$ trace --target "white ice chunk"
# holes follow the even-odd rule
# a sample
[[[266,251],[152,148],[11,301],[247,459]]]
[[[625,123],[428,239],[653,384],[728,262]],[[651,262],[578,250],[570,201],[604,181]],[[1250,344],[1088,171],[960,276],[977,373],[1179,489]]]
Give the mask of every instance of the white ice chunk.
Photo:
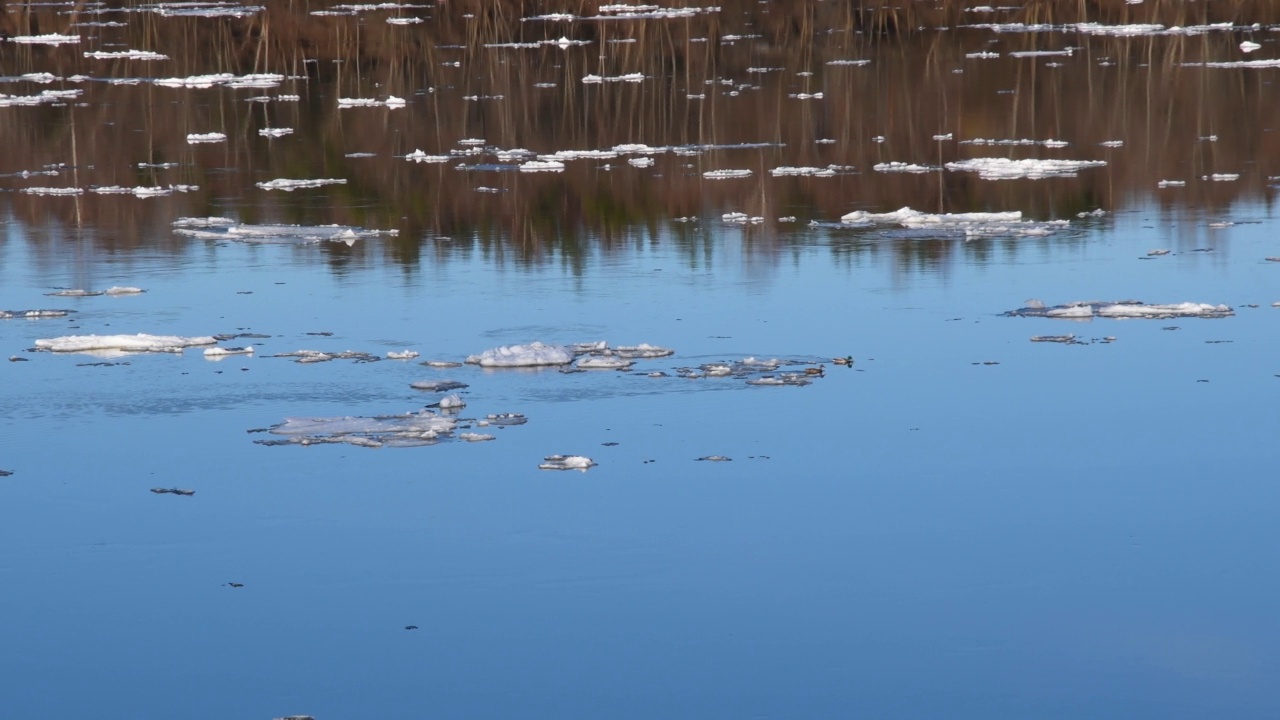
[[[58,45],[76,43],[80,42],[80,35],[63,35],[54,33],[49,34],[30,36],[13,36],[9,38],[9,41],[20,44]]]
[[[628,158],[628,164],[634,167],[640,168],[653,167],[656,161],[651,157],[644,157]]]
[[[270,138],[276,138],[285,136],[293,133],[295,131],[291,128],[263,128],[259,130],[259,135]]]
[[[224,134],[219,132],[212,132],[208,133],[196,133],[187,135],[186,139],[189,144],[216,143],[225,141],[228,137]]]
[[[216,339],[210,336],[187,337],[140,334],[133,335],[92,335],[66,336],[48,339],[37,339],[35,345],[37,349],[55,352],[89,352],[107,350],[117,350],[129,352],[178,352],[187,347],[217,344]]]
[[[388,359],[399,360],[406,360],[413,359],[419,356],[418,352],[410,350],[404,351],[389,351],[385,354]]]
[[[384,235],[397,236],[399,231],[395,229],[385,231],[369,230],[357,227],[333,225],[311,226],[285,225],[261,225],[241,224],[229,218],[211,217],[207,218],[181,218],[173,222],[174,232],[183,235],[208,240],[230,240],[247,243],[312,243],[325,241],[342,242],[351,245],[360,239],[372,238]]]
[[[447,155],[430,155],[419,149],[405,156],[406,160],[418,163],[442,163],[447,162],[452,158]]]
[[[470,364],[477,364],[483,367],[530,367],[569,364],[573,359],[573,355],[566,347],[544,344],[540,342],[534,342],[528,345],[501,346],[487,350],[480,354],[467,357],[466,362]]]
[[[721,179],[726,179],[745,178],[752,175],[752,171],[747,169],[726,169],[722,170],[717,170],[707,171],[703,173],[703,178],[716,180]]]
[[[613,353],[618,356],[627,358],[648,359],[670,356],[676,352],[672,349],[666,348],[645,343],[634,346],[620,346],[613,349]]]
[[[108,288],[104,291],[104,295],[113,296],[134,295],[146,292],[144,289],[136,287],[126,286],[113,286]]]
[[[824,168],[802,166],[797,167],[789,166],[781,166],[770,170],[770,174],[775,177],[788,176],[804,176],[827,177],[836,176],[836,170],[830,167]]]
[[[530,160],[521,164],[518,169],[522,172],[564,172],[565,166],[563,162],[553,160],[549,161],[534,160]]]
[[[439,406],[442,410],[447,409],[453,409],[465,407],[466,403],[459,395],[455,394],[444,396],[439,402]]]
[[[892,162],[874,164],[873,169],[878,172],[889,173],[906,173],[919,174],[939,171],[943,168],[937,166],[923,165],[894,161]]]
[[[86,52],[82,55],[87,58],[98,59],[124,59],[144,61],[157,61],[169,59],[169,56],[151,51],[141,50],[125,50],[123,51],[104,51]]]
[[[496,439],[494,435],[477,433],[460,433],[457,437],[461,440],[468,442],[477,442],[490,441]]]

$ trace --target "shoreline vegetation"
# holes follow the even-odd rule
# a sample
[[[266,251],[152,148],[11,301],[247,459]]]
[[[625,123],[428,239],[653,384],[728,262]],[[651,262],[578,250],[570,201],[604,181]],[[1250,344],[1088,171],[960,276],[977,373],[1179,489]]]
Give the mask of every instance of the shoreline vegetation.
[[[102,250],[185,247],[169,226],[179,216],[233,216],[245,222],[332,223],[402,231],[383,243],[394,261],[417,262],[426,238],[442,237],[524,261],[579,252],[586,237],[626,246],[671,219],[741,212],[767,220],[745,231],[763,243],[779,243],[777,217],[834,222],[850,210],[1020,211],[1042,221],[1153,201],[1174,213],[1191,207],[1222,214],[1241,199],[1272,201],[1270,179],[1280,175],[1280,139],[1266,128],[1280,112],[1274,69],[1206,68],[1201,63],[1243,59],[1242,39],[1263,43],[1257,58],[1272,57],[1280,3],[1239,0],[1193,2],[1029,2],[1016,10],[974,11],[976,4],[835,2],[767,4],[720,0],[720,11],[667,19],[562,22],[522,20],[545,12],[595,15],[600,3],[450,2],[332,16],[338,3],[267,1],[246,17],[167,17],[134,2],[55,6],[7,4],[0,14],[0,37],[78,32],[80,43],[53,47],[0,41],[0,75],[53,74],[50,84],[5,83],[0,94],[82,89],[73,101],[36,107],[0,107],[4,211],[17,221],[88,240]],[[448,155],[462,138],[482,138],[488,147],[548,153],[642,143],[654,146],[764,144],[768,147],[710,149],[693,156],[658,153],[654,167],[631,167],[626,158],[572,161],[556,173],[495,172],[407,162],[409,152]],[[966,172],[882,173],[874,165],[898,162],[937,166],[971,157],[1064,158],[1107,162],[1076,177],[1037,181],[991,181]],[[1197,34],[1121,37],[1071,31],[1003,32],[969,26],[994,23],[1078,24],[1190,26],[1229,22],[1240,27]],[[216,73],[291,75],[278,90],[172,89],[148,80]],[[98,195],[42,198],[17,192],[27,186],[146,186],[193,185],[199,190],[149,199]],[[255,184],[279,178],[342,178],[347,184],[266,196]],[[125,48],[154,51],[170,58],[159,62],[86,58],[84,52]],[[338,109],[337,97],[406,98],[407,107]],[[848,168],[833,177],[772,177],[778,166]],[[1065,140],[1067,148],[963,144],[982,139]],[[714,180],[704,173],[737,168],[753,171],[746,179]],[[583,77],[642,75],[640,82],[583,83]],[[223,132],[226,142],[193,146],[188,135]],[[253,96],[297,93],[297,102],[245,102]],[[1069,57],[1015,57],[1010,54],[1069,50]],[[565,37],[583,45],[516,47]],[[270,139],[259,132],[290,127],[294,133]],[[423,20],[410,26],[387,23],[393,16]],[[689,228],[675,231],[694,247],[699,241]],[[1186,187],[1158,189],[1163,180],[1187,181]],[[370,250],[333,246],[334,256]],[[58,176],[13,177],[53,168]],[[1201,180],[1239,173],[1234,183]],[[80,25],[115,20],[124,28]],[[137,85],[99,82],[137,77]]]

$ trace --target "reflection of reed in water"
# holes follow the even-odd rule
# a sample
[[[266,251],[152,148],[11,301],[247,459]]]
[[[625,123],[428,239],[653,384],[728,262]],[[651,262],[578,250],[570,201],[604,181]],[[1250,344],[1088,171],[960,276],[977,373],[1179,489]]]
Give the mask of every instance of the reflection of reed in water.
[[[193,195],[147,200],[86,195],[78,199],[7,196],[19,219],[95,228],[95,242],[106,247],[178,246],[167,226],[176,215],[234,215],[247,222],[336,223],[402,229],[400,239],[387,244],[396,259],[416,263],[422,236],[447,236],[514,259],[582,255],[584,239],[621,252],[671,218],[739,211],[768,220],[748,235],[762,247],[775,247],[774,217],[832,220],[853,209],[1022,210],[1034,218],[1063,218],[1100,206],[1114,210],[1153,193],[1162,179],[1189,180],[1187,188],[1158,196],[1191,206],[1218,207],[1266,191],[1276,140],[1261,130],[1280,108],[1265,84],[1272,70],[1184,68],[1183,63],[1240,58],[1237,34],[1216,31],[1196,36],[1120,38],[1059,32],[1015,35],[956,26],[989,21],[1199,24],[1223,20],[1272,22],[1280,12],[1269,2],[1143,3],[1032,2],[1012,14],[975,15],[954,4],[932,11],[917,3],[790,3],[720,2],[723,11],[679,19],[558,23],[520,21],[545,8],[540,4],[453,2],[421,11],[372,12],[349,17],[313,16],[297,4],[270,1],[265,12],[242,19],[163,18],[151,13],[62,14],[67,8],[9,7],[0,28],[13,35],[72,31],[73,22],[123,18],[128,27],[85,30],[82,44],[55,48],[0,43],[5,72],[150,78],[220,72],[276,72],[308,78],[267,94],[297,91],[299,102],[246,103],[255,90],[180,90],[149,85],[56,84],[49,87],[84,88],[81,107],[1,108],[0,141],[8,149],[0,173],[34,170],[59,162],[74,165],[76,178],[7,179],[7,186],[194,184],[202,189]],[[469,172],[395,159],[417,149],[445,155],[467,137],[483,138],[490,146],[548,152],[642,143],[656,146],[767,143],[769,148],[708,150],[696,155],[660,154],[652,169],[631,168],[625,159],[570,161],[563,175]],[[1102,159],[1110,164],[1074,179],[992,182],[967,173],[889,175],[873,172],[875,163],[897,161],[935,165],[976,156]],[[290,196],[263,193],[253,183],[279,178],[345,177],[349,184]],[[164,53],[172,59],[157,63],[89,60],[81,54],[106,42]],[[856,167],[856,173],[827,178],[771,178],[767,170],[782,165]],[[408,97],[406,110],[337,110],[337,97]],[[1066,140],[1067,149],[960,145],[971,138]],[[893,244],[902,255],[947,253],[950,244]],[[617,76],[642,72],[643,83],[583,84],[584,75]],[[702,173],[727,167],[753,170],[747,180],[711,181]],[[187,133],[225,131],[225,145],[188,146]],[[490,47],[557,39],[562,35],[591,44],[568,47]],[[1010,58],[1016,50],[1057,50],[1073,46],[1071,57]],[[1239,183],[1199,182],[1198,177],[1219,172],[1242,172]],[[389,25],[387,16],[416,12],[425,20],[416,26]],[[596,3],[567,2],[554,9],[581,15],[595,13]],[[294,127],[294,134],[271,140],[257,133],[267,127]],[[1002,54],[994,60],[965,57],[989,49]],[[692,233],[674,234],[696,254]],[[338,258],[368,250],[330,249]],[[870,59],[866,66],[827,63]],[[792,97],[821,91],[820,101]],[[178,168],[138,167],[171,162]]]

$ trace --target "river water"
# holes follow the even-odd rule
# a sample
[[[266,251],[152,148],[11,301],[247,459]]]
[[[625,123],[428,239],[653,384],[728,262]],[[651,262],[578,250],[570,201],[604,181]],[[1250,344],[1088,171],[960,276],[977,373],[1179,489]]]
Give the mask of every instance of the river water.
[[[681,717],[1274,717],[1279,708],[1277,431],[1280,221],[1275,216],[1278,18],[1269,4],[1127,5],[1076,18],[1054,3],[928,10],[832,3],[732,3],[677,12],[568,2],[531,6],[450,2],[437,5],[5,4],[0,36],[0,310],[71,310],[63,316],[0,319],[0,538],[0,694],[10,717],[154,718]],[[675,352],[619,370],[426,366],[531,342],[661,346]],[[39,340],[143,334],[218,339],[254,353],[37,351]],[[461,381],[455,428],[430,439],[378,435],[374,418],[415,414],[447,397],[410,384]],[[291,435],[288,418],[355,418],[356,436]],[[590,457],[586,471],[539,469],[552,454]],[[1194,317],[1120,302],[1198,304]],[[336,182],[281,191],[274,179]],[[354,355],[299,363],[299,350]],[[1047,318],[1040,304],[1089,318]],[[526,424],[485,421],[518,412]]]

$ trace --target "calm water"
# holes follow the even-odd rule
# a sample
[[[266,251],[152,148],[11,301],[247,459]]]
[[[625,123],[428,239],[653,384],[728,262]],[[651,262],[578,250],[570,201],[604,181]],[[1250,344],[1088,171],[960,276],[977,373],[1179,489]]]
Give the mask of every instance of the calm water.
[[[323,16],[329,5],[276,3],[238,17],[171,17],[143,6],[6,6],[0,32],[81,35],[59,47],[0,40],[0,94],[81,89],[78,96],[0,108],[0,310],[70,308],[67,318],[0,320],[1,368],[0,553],[0,698],[12,718],[536,717],[1267,718],[1279,712],[1276,425],[1280,225],[1273,208],[1275,69],[1193,65],[1280,57],[1272,8],[1241,3],[1233,26],[1189,35],[1095,36],[1060,24],[1037,34],[958,25],[1043,20],[1031,11],[914,16],[816,4],[734,4],[695,17],[547,22],[464,3]],[[437,378],[466,381],[464,418],[518,411],[530,419],[487,442],[400,448],[262,446],[257,432],[291,417],[374,416],[415,411],[440,397],[408,386]],[[604,340],[676,349],[629,372],[425,368],[502,344]],[[255,355],[207,361],[199,349],[114,358],[28,351],[40,339],[89,334],[209,335],[256,332]],[[967,239],[951,230],[840,226],[845,212],[906,207],[929,212],[1022,211],[1028,220],[1071,222],[1050,235]],[[347,224],[400,233],[346,243],[255,244],[178,235],[174,220],[211,215],[249,223]],[[1233,317],[1072,321],[1002,316],[1031,299],[1226,303]],[[978,157],[1106,161],[1068,178],[989,180],[956,169],[897,175],[872,168],[893,161],[935,166]],[[752,387],[735,378],[676,378],[676,369],[752,357],[823,363],[826,374],[805,387]],[[566,161],[564,172],[521,173],[508,151],[602,150],[642,142],[662,151]],[[284,74],[273,88],[170,88],[152,80],[220,72]],[[268,355],[305,350],[422,353],[412,361],[299,363]],[[1132,6],[1099,22],[1190,26],[1220,17],[1159,17],[1160,9]],[[590,455],[599,465],[584,473],[538,470],[551,453]],[[48,297],[60,288],[143,287],[141,296]],[[256,187],[275,178],[348,180],[288,194]],[[96,188],[197,185],[145,200]],[[338,98],[405,98],[407,107],[338,108]],[[773,177],[785,166],[837,167],[833,177]],[[84,52],[159,51],[167,60],[95,59]],[[1068,146],[962,144],[975,138],[1069,142]],[[403,158],[481,148],[434,165]],[[1084,344],[1031,343],[1030,336],[1070,333]],[[564,37],[589,45],[494,47]],[[224,132],[222,143],[187,144],[188,133]],[[80,188],[74,197],[22,192],[37,187]],[[752,170],[747,179],[706,179],[720,169]],[[730,211],[763,218],[757,225],[725,222]],[[925,30],[879,35],[891,20]],[[151,494],[155,487],[195,489],[192,497]],[[575,3],[523,13],[595,11]],[[581,82],[634,73],[642,82]]]

